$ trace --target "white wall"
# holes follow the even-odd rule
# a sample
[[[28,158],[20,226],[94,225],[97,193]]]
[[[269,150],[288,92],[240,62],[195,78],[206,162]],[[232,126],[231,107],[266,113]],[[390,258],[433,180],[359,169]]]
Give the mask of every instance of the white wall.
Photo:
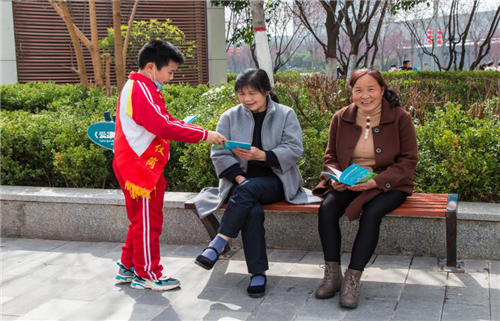
[[[12,1],[10,0],[0,0],[1,21],[0,56],[0,84],[13,83],[18,82],[17,73],[17,67],[15,47],[14,28]]]
[[[224,7],[212,7],[210,1],[211,0],[207,0],[207,20],[208,54],[209,84],[210,87],[227,82],[227,70],[225,34],[225,22]]]

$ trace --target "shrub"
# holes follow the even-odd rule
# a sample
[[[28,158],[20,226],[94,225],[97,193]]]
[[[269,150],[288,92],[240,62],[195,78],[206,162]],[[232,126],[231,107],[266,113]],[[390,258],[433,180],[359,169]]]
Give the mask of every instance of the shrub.
[[[9,185],[17,185],[75,187],[96,187],[111,186],[105,184],[106,180],[113,181],[111,166],[112,152],[93,145],[86,136],[86,128],[98,117],[85,117],[66,112],[51,112],[45,111],[39,114],[33,114],[23,111],[15,111],[11,112],[3,112],[0,125],[2,132],[2,161],[1,166],[2,184]]]
[[[474,201],[500,201],[500,164],[498,160],[500,156],[500,125],[496,121],[489,119],[484,120],[476,119],[466,112],[461,110],[461,106],[448,103],[444,109],[438,108],[424,126],[416,126],[419,149],[419,161],[416,172],[417,191],[441,193],[452,192],[461,194],[462,199]]]
[[[176,190],[184,190],[197,191],[206,186],[217,186],[218,182],[213,165],[210,158],[210,146],[207,144],[183,144],[179,159],[179,163],[182,169],[176,175],[182,174],[182,176],[174,188]],[[200,125],[209,130],[215,130],[221,114],[238,103],[233,93],[233,87],[230,83],[229,85],[217,87],[205,92],[199,99],[196,112],[201,116],[196,120],[196,124]]]
[[[23,101],[28,103],[10,104],[16,108],[1,110],[0,125],[2,146],[1,183],[7,185],[57,186],[64,187],[97,187],[114,188],[118,187],[112,168],[113,153],[95,145],[87,138],[86,131],[88,126],[103,119],[103,111],[115,112],[117,97],[107,98],[102,90],[68,85],[40,84],[18,85],[2,85],[2,101]],[[441,105],[437,104],[419,114],[416,109],[410,109],[416,117],[420,161],[416,173],[417,192],[458,192],[463,200],[500,201],[498,193],[500,189],[500,132],[498,123],[500,104],[497,95],[488,99],[474,102],[467,111],[462,106],[450,103]],[[306,187],[311,188],[317,184],[322,166],[322,158],[328,139],[328,129],[332,113],[348,103],[340,83],[326,83],[322,75],[312,75],[298,83],[277,83],[276,90],[281,102],[295,109],[303,131],[304,153],[298,165],[303,176]],[[239,103],[233,91],[234,83],[210,89],[206,86],[170,85],[163,90],[169,112],[178,119],[193,114],[201,114],[195,123],[214,131],[221,113]],[[206,144],[190,144],[171,142],[171,159],[165,169],[169,190],[182,191],[197,191],[206,186],[216,186],[218,182],[210,157],[210,146]],[[30,100],[22,97],[29,91],[40,98]],[[45,88],[43,92],[35,89]]]
[[[156,19],[152,19],[147,21],[134,21],[131,28],[127,50],[127,62],[126,69],[131,70],[137,67],[137,54],[142,47],[151,40],[155,40],[160,39],[168,41],[175,45],[187,58],[191,58],[196,49],[195,41],[188,41],[183,31],[173,24],[169,18],[162,22]],[[114,29],[109,27],[107,36],[99,41],[100,50],[104,53],[110,53],[114,58]],[[128,26],[122,24],[121,29],[122,42],[124,44]],[[187,66],[183,66],[180,68],[187,68]]]
[[[86,98],[89,89],[81,85],[56,85],[52,83],[32,82],[34,83],[21,84],[17,83],[4,85],[0,86],[0,90],[1,106],[2,110],[23,110],[31,112],[38,112],[47,109],[51,103],[59,99],[64,98],[68,104],[72,104]]]
[[[462,108],[468,110],[481,103],[485,100],[493,99],[500,96],[500,73],[493,71],[488,72],[482,71],[449,71],[445,72],[433,71],[406,71],[393,73],[384,72],[383,75],[389,86],[401,96],[404,109],[410,111],[421,122],[425,121],[428,113],[433,113],[437,106],[443,106],[447,101],[462,105]],[[351,101],[350,93],[344,85],[344,80],[328,79],[322,74],[302,74],[298,72],[283,72],[275,75],[276,90],[293,89],[289,94],[288,104],[300,111],[313,108],[336,110],[348,105]],[[234,79],[237,75],[232,73],[227,79]],[[495,111],[500,114],[500,105]]]

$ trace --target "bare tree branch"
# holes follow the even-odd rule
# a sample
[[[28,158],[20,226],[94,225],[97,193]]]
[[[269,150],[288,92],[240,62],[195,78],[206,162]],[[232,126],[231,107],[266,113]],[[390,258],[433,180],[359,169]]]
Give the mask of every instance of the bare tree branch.
[[[130,15],[127,27],[127,30],[123,46],[123,63],[126,67],[127,50],[130,34],[134,20],[134,17],[138,6],[139,0],[135,0],[134,3],[132,11]],[[121,37],[121,32],[120,35]]]

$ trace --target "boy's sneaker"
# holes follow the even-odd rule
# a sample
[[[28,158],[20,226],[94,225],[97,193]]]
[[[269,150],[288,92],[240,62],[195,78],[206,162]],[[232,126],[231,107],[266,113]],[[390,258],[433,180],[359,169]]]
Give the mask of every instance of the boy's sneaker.
[[[159,291],[163,291],[170,290],[176,288],[180,286],[180,281],[176,279],[167,277],[168,276],[163,276],[156,280],[152,280],[140,277],[136,275],[132,281],[130,287],[136,289],[150,289]]]
[[[119,267],[119,269],[116,276],[115,275],[115,280],[119,283],[128,283],[132,282],[133,278],[135,277],[134,268],[129,269],[123,265],[119,260],[117,263]]]

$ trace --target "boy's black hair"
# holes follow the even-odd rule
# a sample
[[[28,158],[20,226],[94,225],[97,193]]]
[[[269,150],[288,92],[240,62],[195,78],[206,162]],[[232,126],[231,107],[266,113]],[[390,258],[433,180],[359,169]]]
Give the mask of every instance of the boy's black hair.
[[[156,68],[160,70],[163,67],[168,65],[172,61],[182,65],[185,61],[184,57],[180,51],[172,44],[166,41],[162,40],[150,40],[147,44],[143,46],[138,55],[138,63],[139,69],[144,69],[147,63],[154,62],[156,66]]]
[[[403,64],[409,63],[411,61],[409,60],[405,60],[404,59]]]

